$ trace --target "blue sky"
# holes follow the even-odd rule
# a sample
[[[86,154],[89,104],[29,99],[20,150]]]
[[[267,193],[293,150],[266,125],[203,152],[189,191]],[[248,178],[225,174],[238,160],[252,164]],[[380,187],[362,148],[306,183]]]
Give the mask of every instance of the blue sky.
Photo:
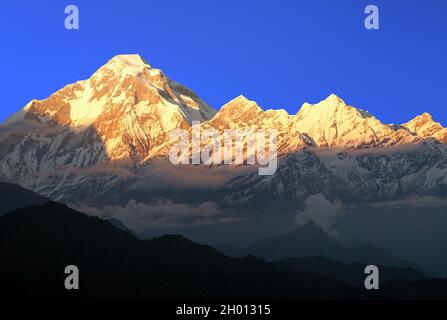
[[[217,108],[240,94],[258,102],[264,108],[284,108],[294,114],[304,102],[316,103],[332,93],[336,93],[348,103],[368,110],[384,122],[403,123],[423,112],[429,112],[439,121],[447,126],[447,98],[447,1],[439,0],[243,0],[222,0],[154,1],[148,0],[104,1],[94,0],[46,1],[2,0],[0,6],[2,104],[0,110],[0,120],[23,107],[31,98],[43,99],[65,85],[88,77],[114,55],[124,53],[139,53],[155,67],[163,69],[169,77],[193,89],[206,101]],[[80,12],[80,31],[67,31],[64,27],[64,7],[69,4],[78,5]],[[376,4],[380,10],[380,30],[369,31],[364,28],[364,8],[369,4]]]

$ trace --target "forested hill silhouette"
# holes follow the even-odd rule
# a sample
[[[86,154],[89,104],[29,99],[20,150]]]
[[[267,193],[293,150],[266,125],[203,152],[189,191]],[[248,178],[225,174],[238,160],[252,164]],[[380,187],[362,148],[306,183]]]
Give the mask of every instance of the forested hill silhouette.
[[[364,271],[367,265],[365,264],[359,263],[347,265],[334,260],[328,259],[320,256],[318,257],[288,258],[277,262],[281,265],[297,272],[304,272],[306,271],[325,276],[344,282],[356,287],[360,287],[364,285]],[[412,268],[401,268],[378,265],[380,272],[379,281],[381,285],[396,281],[414,281],[427,280],[426,276],[417,270]]]
[[[116,228],[109,222],[79,213],[63,205],[55,203],[49,203],[44,205],[30,207],[12,212],[0,218],[0,255],[5,263],[0,264],[0,287],[4,296],[39,298],[146,298],[150,299],[221,298],[341,298],[354,297],[355,291],[346,285],[330,279],[306,273],[296,273],[251,257],[241,258],[230,258],[207,246],[198,245],[180,236],[166,236],[146,241],[139,240],[131,234]],[[64,270],[67,265],[76,265],[80,271],[80,291],[67,291],[64,286]]]
[[[51,202],[45,204],[16,210],[0,218],[0,256],[2,260],[0,267],[0,293],[3,297],[44,299],[49,298],[65,299],[92,298],[167,299],[173,300],[182,299],[330,299],[367,298],[366,291],[361,288],[355,288],[327,277],[305,272],[296,272],[280,265],[266,262],[253,257],[230,258],[210,247],[196,244],[181,236],[169,236],[143,241],[129,233],[118,229],[109,222],[77,212],[61,204]],[[447,286],[444,281],[430,281],[394,283],[389,291],[386,286],[373,296],[398,297],[402,296],[407,292],[416,292],[411,288],[418,288],[417,297],[447,297]],[[64,286],[65,275],[64,270],[67,265],[76,265],[80,271],[80,290],[67,291]]]
[[[34,192],[26,189],[18,185],[9,183],[1,182],[0,180],[0,216],[6,213],[16,209],[25,207],[33,205],[37,205],[46,203],[50,201],[49,199]]]

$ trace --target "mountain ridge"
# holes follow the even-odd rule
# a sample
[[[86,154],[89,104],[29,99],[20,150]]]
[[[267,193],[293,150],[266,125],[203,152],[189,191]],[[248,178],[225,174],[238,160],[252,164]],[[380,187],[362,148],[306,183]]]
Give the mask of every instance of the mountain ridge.
[[[90,217],[57,203],[51,203],[19,209],[0,218],[0,253],[9,263],[0,265],[1,291],[7,299],[32,298],[66,300],[91,299],[142,299],[146,300],[225,299],[239,300],[254,299],[354,299],[401,298],[408,295],[419,298],[446,298],[445,282],[439,279],[414,281],[422,278],[417,273],[403,274],[405,270],[398,270],[397,278],[401,272],[408,281],[385,283],[378,292],[370,293],[361,288],[348,285],[344,281],[353,282],[352,278],[343,279],[343,274],[338,275],[342,280],[331,278],[326,269],[327,262],[323,261],[316,273],[299,270],[293,261],[283,261],[279,264],[268,263],[254,257],[230,258],[209,246],[197,244],[181,236],[169,235],[143,241],[101,219]],[[64,270],[67,265],[76,265],[79,269],[81,290],[66,290],[63,285],[65,279]],[[354,272],[360,272],[359,278],[364,277],[363,270],[357,268]],[[391,278],[397,279],[394,273]]]
[[[48,203],[44,205],[19,209],[0,218],[0,253],[9,263],[0,265],[1,290],[7,297],[18,298],[22,297],[45,299],[77,299],[81,298],[100,299],[126,298],[135,299],[219,299],[276,298],[287,297],[291,298],[328,297],[336,298],[355,297],[356,290],[341,282],[324,277],[307,273],[295,273],[254,258],[229,258],[209,246],[199,245],[179,235],[167,235],[149,240],[139,240],[131,234],[116,228],[110,223],[97,218],[89,217],[58,203]],[[63,288],[65,266],[75,264],[80,269],[82,290],[73,293]],[[27,268],[31,263],[33,267],[31,271]]]
[[[447,145],[443,141],[446,129],[436,123],[428,114],[401,125],[385,125],[367,111],[350,106],[338,96],[332,94],[317,104],[306,104],[293,116],[283,110],[264,110],[255,102],[241,95],[227,103],[218,111],[213,109],[189,89],[171,80],[160,70],[154,68],[138,55],[120,55],[111,59],[88,79],[66,86],[43,101],[33,100],[22,110],[0,126],[0,180],[16,183],[54,200],[70,204],[79,203],[102,208],[113,205],[125,207],[137,199],[145,204],[171,197],[182,203],[200,205],[200,201],[214,201],[219,206],[243,205],[265,207],[282,201],[282,208],[303,209],[308,196],[320,194],[329,201],[339,200],[345,203],[366,203],[397,200],[416,194],[445,197],[447,188]],[[175,167],[169,164],[168,155],[175,141],[170,139],[170,133],[180,128],[190,133],[192,122],[200,119],[199,130],[216,129],[221,133],[227,129],[277,130],[278,136],[277,146],[278,168],[273,176],[261,177],[255,173],[238,171],[240,167],[226,166],[233,173],[224,175],[219,172],[214,184],[208,188],[208,175],[224,169],[216,166],[184,178],[172,177]],[[180,180],[193,180],[185,191]],[[149,179],[154,184],[140,191],[138,185],[146,185]],[[188,173],[191,168],[183,166],[180,171]]]
[[[166,143],[168,132],[178,128],[189,129],[193,121],[207,122],[206,128],[214,125],[216,129],[241,128],[248,127],[277,129],[282,136],[283,154],[290,153],[309,146],[320,147],[335,147],[360,148],[415,143],[427,138],[434,138],[441,142],[447,142],[447,130],[438,123],[431,124],[429,129],[420,126],[428,126],[417,121],[419,117],[399,126],[384,125],[367,111],[349,106],[338,95],[332,94],[317,104],[305,103],[294,116],[283,110],[264,110],[255,102],[240,96],[227,103],[218,111],[211,108],[192,91],[167,78],[161,70],[153,68],[139,55],[116,55],[93,74],[91,78],[68,85],[44,100],[32,100],[25,108],[6,120],[4,124],[8,125],[24,119],[31,119],[75,127],[93,125],[105,144],[105,150],[112,149],[119,143],[130,144],[143,159],[148,159],[150,146],[143,140],[148,140],[158,144]],[[125,153],[132,153],[128,146],[123,149],[108,152],[111,159],[122,159]],[[130,139],[116,137],[116,128],[125,125],[121,130],[136,131],[130,135]],[[160,127],[144,127],[144,123],[150,120],[166,125]],[[116,122],[116,118],[125,118],[129,125],[122,122]],[[166,151],[153,153],[152,157],[159,155],[166,155]],[[107,107],[113,114],[102,115]],[[164,106],[159,111],[156,106],[161,102]],[[112,121],[113,126],[105,124]],[[256,117],[263,118],[256,122]],[[172,102],[176,107],[172,108]]]
[[[21,208],[33,205],[37,205],[46,203],[51,201],[49,199],[17,185],[16,184],[6,183],[0,181],[0,216],[1,216],[11,211]]]
[[[254,244],[243,251],[244,255],[249,254],[272,261],[278,261],[290,258],[300,258],[314,256],[321,256],[347,264],[377,264],[386,266],[405,267],[410,267],[420,271],[422,269],[411,262],[401,260],[396,258],[388,251],[369,245],[354,247],[346,246],[337,240],[331,237],[320,227],[313,222],[309,222],[293,231],[262,240]]]

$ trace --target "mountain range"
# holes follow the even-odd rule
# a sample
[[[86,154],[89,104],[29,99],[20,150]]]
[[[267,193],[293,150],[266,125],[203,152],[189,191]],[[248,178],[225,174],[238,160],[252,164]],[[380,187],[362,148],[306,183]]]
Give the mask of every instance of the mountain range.
[[[206,243],[227,242],[242,248],[266,238],[282,234],[313,221],[331,236],[350,242],[349,236],[339,232],[347,228],[336,224],[350,215],[345,212],[355,211],[358,217],[362,216],[362,206],[378,207],[377,212],[385,205],[396,206],[402,203],[422,208],[418,224],[422,226],[433,217],[432,208],[447,208],[447,131],[426,112],[405,124],[384,124],[367,111],[351,106],[333,93],[317,104],[305,103],[294,116],[283,110],[264,110],[255,102],[240,96],[216,110],[188,88],[168,78],[161,70],[154,68],[139,55],[120,55],[113,58],[95,72],[89,79],[70,84],[43,100],[33,100],[0,125],[0,181],[19,185],[42,196],[26,203],[30,205],[43,203],[50,199],[87,213],[107,219],[124,230],[131,230],[144,239],[171,232],[186,234],[195,241]],[[255,166],[241,165],[172,165],[167,158],[174,143],[169,134],[178,128],[191,132],[193,127],[201,131],[212,127],[222,133],[227,129],[275,129],[278,133],[278,168],[272,176],[259,176]],[[5,212],[21,207],[14,203],[5,207]],[[447,274],[447,262],[437,268]],[[433,257],[445,248],[440,244]],[[427,229],[419,232],[439,236]],[[371,236],[362,243],[376,242]],[[244,158],[250,156],[245,149]]]
[[[97,218],[92,218],[56,203],[48,203],[40,206],[29,207],[12,212],[0,218],[0,254],[7,264],[0,264],[1,293],[10,298],[68,299],[85,298],[109,298],[174,300],[179,299],[235,299],[322,298],[343,298],[354,297],[355,290],[343,283],[320,276],[306,273],[295,273],[251,257],[239,258],[229,258],[210,247],[196,244],[181,236],[170,235],[143,241],[124,231],[116,229],[112,224]],[[65,290],[63,284],[65,266],[74,264],[80,269],[82,290],[76,292]]]
[[[103,205],[111,203],[104,195],[123,188],[119,186],[142,174],[141,168],[149,168],[155,159],[166,159],[173,142],[168,135],[175,129],[191,130],[192,121],[201,121],[200,129],[213,128],[219,130],[253,128],[275,129],[278,133],[278,155],[287,162],[274,178],[276,183],[270,183],[271,178],[243,177],[222,187],[237,190],[237,194],[226,194],[225,199],[235,200],[248,193],[255,197],[259,188],[271,193],[299,198],[318,191],[332,199],[340,194],[351,197],[359,196],[351,193],[358,191],[363,201],[394,199],[416,192],[432,194],[444,193],[447,182],[445,174],[445,147],[443,143],[447,141],[447,130],[425,113],[402,125],[383,124],[368,112],[348,105],[340,98],[333,94],[318,104],[304,104],[296,115],[290,115],[284,110],[262,110],[256,103],[241,96],[226,104],[217,112],[189,89],[169,79],[161,70],[153,68],[139,55],[121,55],[113,58],[93,74],[91,78],[68,85],[44,100],[33,100],[2,124],[0,132],[0,180],[17,183],[52,199],[68,202],[82,201],[90,204]],[[282,177],[283,171],[298,165],[307,183],[303,184],[299,176],[294,177],[300,185],[292,185]],[[329,181],[337,191],[308,186],[314,179]],[[328,149],[343,149],[345,153],[336,153],[332,156],[318,156],[318,150]],[[127,204],[133,195],[124,195],[120,202]],[[85,189],[96,190],[101,186],[104,191],[84,193]],[[408,156],[408,152],[421,153],[420,157]],[[386,171],[397,167],[398,171],[391,175]],[[314,178],[312,172],[317,169],[319,175]],[[88,177],[96,174],[94,181]],[[255,181],[261,179],[262,187]],[[372,149],[381,151],[368,153]],[[298,174],[294,168],[292,175]]]
[[[123,299],[144,299],[178,301],[184,299],[197,299],[212,301],[218,299],[336,299],[362,299],[447,298],[445,280],[429,280],[415,270],[394,268],[385,268],[380,292],[367,292],[361,289],[356,281],[363,276],[363,270],[357,266],[347,266],[324,258],[289,259],[276,263],[268,263],[254,257],[230,258],[209,246],[199,245],[181,236],[170,235],[143,241],[101,219],[90,217],[57,203],[50,202],[46,204],[19,209],[0,217],[0,254],[6,263],[0,264],[0,293],[9,299]],[[67,265],[75,265],[79,268],[81,290],[69,291],[64,288],[64,270]]]
[[[388,251],[372,246],[364,246],[352,247],[346,246],[326,234],[323,229],[312,222],[306,224],[290,232],[262,240],[243,250],[243,255],[251,255],[267,259],[270,261],[277,261],[293,257],[300,258],[316,256],[320,256],[335,260],[346,264],[361,263],[366,265],[375,264],[389,266],[419,268],[411,263],[397,259]]]

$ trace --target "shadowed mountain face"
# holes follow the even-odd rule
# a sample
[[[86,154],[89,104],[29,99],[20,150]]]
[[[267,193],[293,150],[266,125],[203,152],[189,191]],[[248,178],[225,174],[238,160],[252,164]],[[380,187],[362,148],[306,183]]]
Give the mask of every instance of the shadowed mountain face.
[[[291,232],[267,239],[261,241],[243,251],[243,254],[249,254],[270,260],[279,260],[287,258],[294,258],[316,256],[321,256],[348,264],[352,264],[357,263],[390,266],[419,268],[415,264],[397,259],[388,251],[371,246],[365,246],[349,247],[332,238],[321,228],[311,222],[303,226],[298,228]]]
[[[337,222],[334,227],[343,235],[343,239],[353,245],[361,245],[367,243],[372,243],[381,248],[385,248],[405,260],[413,261],[423,268],[442,277],[447,278],[447,213],[447,203],[435,198],[426,198],[423,203],[415,197],[417,203],[413,206],[412,199],[389,205],[380,206],[364,206],[352,208],[341,218]]]
[[[8,183],[0,182],[0,216],[8,212],[21,208],[29,206],[43,204],[49,202],[50,200],[33,192],[23,188],[17,185]]]

